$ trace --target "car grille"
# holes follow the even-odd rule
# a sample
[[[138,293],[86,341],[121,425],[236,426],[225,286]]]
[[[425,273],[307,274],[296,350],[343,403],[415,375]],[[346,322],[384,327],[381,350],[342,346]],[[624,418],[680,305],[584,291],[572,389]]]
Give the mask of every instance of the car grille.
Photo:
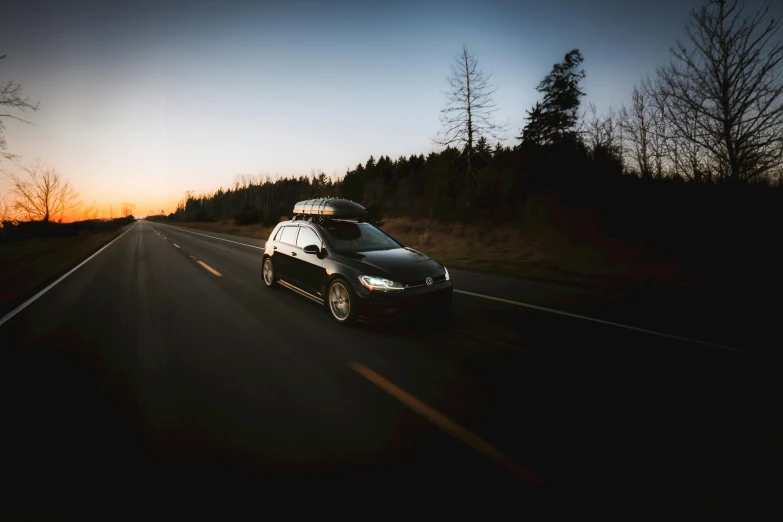
[[[422,286],[426,286],[425,277],[420,279],[412,280],[401,283],[407,288]],[[441,282],[445,280],[445,275],[446,274],[432,277],[433,281],[433,285]]]
[[[452,290],[447,286],[436,285],[429,291],[414,293],[414,295],[396,294],[387,295],[388,300],[368,300],[358,313],[363,317],[374,319],[399,319],[419,317],[447,309],[452,304]]]

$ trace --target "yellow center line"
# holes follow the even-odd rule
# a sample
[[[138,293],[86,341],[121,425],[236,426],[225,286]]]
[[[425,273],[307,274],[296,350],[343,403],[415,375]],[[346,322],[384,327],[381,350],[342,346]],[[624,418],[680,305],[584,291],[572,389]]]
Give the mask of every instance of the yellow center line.
[[[163,239],[167,239],[164,235],[163,237],[162,235]]]
[[[220,277],[222,274],[212,268],[202,261],[198,260],[197,263],[204,267],[207,270],[216,276]]]
[[[180,248],[177,244],[173,243],[173,246],[179,249]]]
[[[441,429],[485,456],[494,461],[506,470],[527,481],[541,485],[545,484],[542,478],[524,466],[518,463],[485,441],[462,426],[457,424],[365,366],[355,361],[349,363],[349,367],[422,416]]]
[[[195,259],[196,259],[196,257],[192,255],[190,255],[190,258]]]

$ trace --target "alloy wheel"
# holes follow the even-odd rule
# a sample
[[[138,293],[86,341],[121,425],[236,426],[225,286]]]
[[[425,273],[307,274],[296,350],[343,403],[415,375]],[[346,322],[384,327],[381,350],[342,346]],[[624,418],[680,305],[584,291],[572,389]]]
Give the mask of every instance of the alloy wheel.
[[[344,322],[350,317],[351,309],[350,295],[343,283],[338,281],[332,284],[329,291],[329,306],[333,316],[337,321]]]

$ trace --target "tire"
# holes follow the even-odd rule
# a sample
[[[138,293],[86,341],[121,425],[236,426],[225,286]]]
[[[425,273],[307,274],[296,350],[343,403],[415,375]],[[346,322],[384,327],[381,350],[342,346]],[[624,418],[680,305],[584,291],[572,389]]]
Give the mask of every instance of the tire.
[[[274,265],[271,258],[267,256],[264,260],[262,268],[262,275],[265,285],[270,288],[274,288],[278,287],[277,279],[275,273],[274,269]]]
[[[329,286],[327,293],[327,306],[333,319],[339,323],[344,324],[348,324],[354,322],[356,318],[355,301],[355,296],[349,284],[340,279],[335,279]]]

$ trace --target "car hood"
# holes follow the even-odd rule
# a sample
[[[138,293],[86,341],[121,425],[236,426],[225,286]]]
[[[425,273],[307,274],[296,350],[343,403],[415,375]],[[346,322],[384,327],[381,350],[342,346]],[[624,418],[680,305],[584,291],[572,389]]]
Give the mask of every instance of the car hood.
[[[368,275],[382,276],[395,281],[403,283],[424,279],[428,276],[432,277],[443,275],[444,271],[442,265],[421,252],[406,247],[386,250],[360,252],[344,255],[352,267]]]

